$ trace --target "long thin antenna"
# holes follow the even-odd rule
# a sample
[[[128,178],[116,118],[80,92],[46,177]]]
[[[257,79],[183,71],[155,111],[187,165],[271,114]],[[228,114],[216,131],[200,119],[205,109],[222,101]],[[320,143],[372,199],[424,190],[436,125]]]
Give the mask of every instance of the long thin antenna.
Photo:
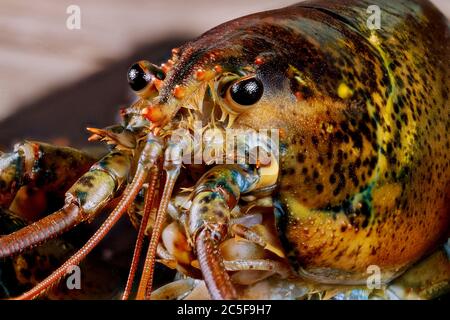
[[[157,248],[166,216],[167,209],[174,186],[179,174],[180,168],[181,167],[177,166],[175,168],[167,170],[167,178],[166,183],[160,203],[153,228],[152,236],[149,245],[141,279],[136,299],[138,300],[149,299],[150,297],[153,279],[155,261]]]
[[[126,286],[122,296],[122,300],[127,300],[131,292],[133,283],[138,266],[142,250],[145,233],[151,212],[155,204],[156,186],[159,176],[159,169],[156,165],[151,174],[148,188],[145,199],[144,212],[139,229],[136,242],[132,260]]]
[[[21,300],[32,299],[40,295],[66,275],[69,268],[80,263],[96,246],[106,235],[122,216],[131,204],[142,187],[150,170],[156,163],[162,152],[162,148],[159,142],[154,138],[153,134],[149,134],[145,145],[140,157],[136,173],[131,183],[126,188],[122,198],[117,206],[100,227],[81,249],[80,249],[60,267],[45,279],[33,288],[15,299]]]

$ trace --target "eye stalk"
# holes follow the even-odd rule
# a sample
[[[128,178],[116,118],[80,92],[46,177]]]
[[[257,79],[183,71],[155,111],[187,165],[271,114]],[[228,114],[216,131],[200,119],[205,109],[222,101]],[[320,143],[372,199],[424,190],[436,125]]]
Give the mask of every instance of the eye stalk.
[[[238,80],[229,86],[225,95],[226,99],[233,109],[244,110],[249,107],[257,103],[261,98],[263,94],[264,90],[263,83],[258,79],[254,76],[253,76]]]
[[[155,65],[147,61],[143,60],[132,65],[129,69],[127,75],[128,82],[132,90],[136,92],[141,92],[154,82],[155,79],[160,80],[165,80],[165,74],[163,70]]]

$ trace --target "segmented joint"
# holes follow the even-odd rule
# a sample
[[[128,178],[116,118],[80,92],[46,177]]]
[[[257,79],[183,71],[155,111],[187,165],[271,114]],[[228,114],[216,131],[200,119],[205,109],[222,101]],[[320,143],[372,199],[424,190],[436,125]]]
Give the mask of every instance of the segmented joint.
[[[119,152],[113,152],[107,155],[101,160],[95,164],[91,167],[90,171],[102,171],[110,175],[116,185],[115,191],[120,189],[124,182],[126,182],[127,177],[130,170],[130,160],[128,155],[123,152],[117,151]]]
[[[189,216],[189,232],[195,244],[195,240],[201,232],[206,230],[213,236],[216,241],[222,240],[228,234],[228,226],[230,218],[230,209],[222,196],[211,191],[203,191],[195,196],[193,200]]]
[[[74,203],[81,209],[82,221],[95,217],[118,192],[126,182],[131,166],[130,154],[127,152],[116,151],[107,155],[91,167],[91,169],[80,178],[66,193],[66,204]]]
[[[205,185],[201,185],[194,191],[193,196],[194,197],[201,193],[205,192],[209,192],[218,196],[224,201],[230,210],[235,207],[238,201],[238,195],[236,195],[225,189],[223,186],[219,185],[215,186],[216,187],[210,188],[211,187]]]
[[[160,157],[161,157],[163,149],[162,143],[155,137],[151,135],[149,135],[148,139],[147,137],[147,142],[140,156],[138,164],[143,167],[143,169],[148,171],[149,170],[155,165]]]
[[[177,139],[177,140],[169,142],[167,147],[165,151],[164,160],[164,169],[167,171],[172,170],[176,170],[176,168],[181,168],[182,163],[183,159],[183,152],[187,152],[191,151],[188,149],[190,146],[187,139]]]
[[[210,234],[210,238],[216,243],[214,244],[218,244],[227,236],[228,230],[228,224],[222,223],[204,223],[204,225],[198,228],[193,238],[195,242],[197,237],[200,233],[201,232],[205,230],[206,231]]]
[[[23,176],[24,178],[33,179],[34,172],[33,168],[35,167],[36,162],[39,158],[39,147],[35,143],[29,142],[26,142],[15,145],[14,150],[19,156],[23,162],[23,171],[24,169]]]

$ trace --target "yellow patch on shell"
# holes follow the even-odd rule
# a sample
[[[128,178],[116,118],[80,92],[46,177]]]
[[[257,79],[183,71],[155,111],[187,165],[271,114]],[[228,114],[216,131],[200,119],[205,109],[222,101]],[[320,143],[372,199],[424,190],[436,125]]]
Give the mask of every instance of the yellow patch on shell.
[[[350,98],[353,94],[353,92],[348,86],[348,85],[342,82],[342,83],[339,84],[337,91],[338,96],[342,99],[346,99]]]
[[[380,40],[376,34],[372,31],[370,36],[369,39],[370,42],[375,45],[379,45],[380,44]]]
[[[396,205],[396,199],[398,199],[402,191],[402,186],[398,183],[389,183],[391,184],[386,184],[374,189],[372,193],[373,201],[375,203],[380,203],[384,204],[384,208],[390,210],[394,210]]]

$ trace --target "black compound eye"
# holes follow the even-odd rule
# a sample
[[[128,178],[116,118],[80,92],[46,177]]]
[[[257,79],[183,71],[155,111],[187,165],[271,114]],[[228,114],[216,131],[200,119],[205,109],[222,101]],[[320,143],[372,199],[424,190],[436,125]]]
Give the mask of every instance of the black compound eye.
[[[150,74],[144,71],[144,69],[138,64],[140,63],[135,63],[129,68],[127,76],[129,85],[130,85],[131,89],[135,91],[139,91],[143,89],[147,86],[147,84],[151,82],[152,78]]]
[[[240,105],[247,106],[252,105],[258,102],[262,96],[264,90],[262,82],[258,79],[254,77],[244,79],[236,82],[229,88],[229,92],[230,96],[234,102]]]

